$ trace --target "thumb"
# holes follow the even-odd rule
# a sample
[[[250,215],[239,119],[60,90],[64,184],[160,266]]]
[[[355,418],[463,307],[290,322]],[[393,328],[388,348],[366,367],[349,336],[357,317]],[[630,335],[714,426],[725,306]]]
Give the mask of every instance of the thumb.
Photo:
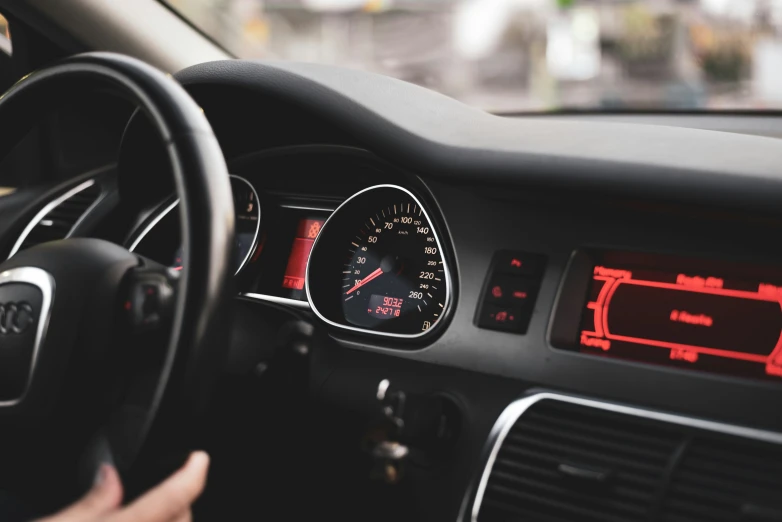
[[[123,491],[121,482],[115,467],[104,463],[100,468],[94,486],[79,500],[70,506],[55,514],[38,522],[86,522],[102,516],[116,509],[121,503]]]

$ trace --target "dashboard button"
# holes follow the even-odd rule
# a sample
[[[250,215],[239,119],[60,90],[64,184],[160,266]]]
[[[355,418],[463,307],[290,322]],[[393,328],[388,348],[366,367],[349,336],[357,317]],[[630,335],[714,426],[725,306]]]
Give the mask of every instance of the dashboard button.
[[[544,264],[544,260],[543,256],[523,252],[505,251],[500,251],[495,255],[494,271],[498,273],[502,273],[510,275],[527,276],[537,276],[541,274]]]
[[[478,322],[478,327],[517,333],[522,333],[526,332],[529,319],[529,313],[522,308],[518,307],[510,307],[485,304],[480,311]]]
[[[496,275],[491,278],[487,287],[484,302],[489,303],[502,304],[514,306],[523,306],[534,298],[534,293],[537,283],[534,281],[526,278],[501,275]]]

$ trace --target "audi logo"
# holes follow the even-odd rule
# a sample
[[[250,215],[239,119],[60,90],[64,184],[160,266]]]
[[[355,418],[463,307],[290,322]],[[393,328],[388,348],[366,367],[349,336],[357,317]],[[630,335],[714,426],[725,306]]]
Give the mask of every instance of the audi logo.
[[[0,335],[13,334],[21,334],[27,331],[34,321],[34,314],[32,306],[28,303],[24,302],[16,303],[0,303]]]

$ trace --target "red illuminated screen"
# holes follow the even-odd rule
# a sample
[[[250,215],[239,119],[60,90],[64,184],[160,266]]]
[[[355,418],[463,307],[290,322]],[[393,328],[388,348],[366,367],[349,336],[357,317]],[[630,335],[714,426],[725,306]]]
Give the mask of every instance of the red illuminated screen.
[[[312,219],[301,219],[298,224],[296,233],[286,267],[282,284],[284,288],[296,290],[303,290],[305,283],[306,266],[311,249],[324,223],[324,220]]]
[[[701,266],[688,259],[677,264],[676,258],[626,253],[606,253],[592,269],[590,291],[581,324],[578,348],[583,352],[744,376],[781,378],[782,371],[782,274],[745,266],[739,271],[733,264],[720,267],[718,263],[708,262]]]
[[[367,312],[371,315],[383,319],[388,319],[400,316],[403,302],[403,298],[390,297],[377,294],[372,294],[369,299]]]

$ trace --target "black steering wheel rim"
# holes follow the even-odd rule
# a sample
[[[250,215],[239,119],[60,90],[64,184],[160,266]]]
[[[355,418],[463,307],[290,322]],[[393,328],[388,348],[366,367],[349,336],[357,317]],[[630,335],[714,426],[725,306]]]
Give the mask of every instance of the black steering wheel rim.
[[[207,403],[211,385],[218,377],[225,352],[224,346],[232,284],[231,258],[234,221],[233,202],[227,168],[221,149],[202,111],[182,87],[166,74],[136,59],[111,53],[87,53],[72,57],[29,75],[13,86],[0,100],[0,158],[4,157],[40,117],[86,92],[105,91],[129,99],[144,113],[165,145],[167,160],[180,201],[179,207],[183,253],[186,263],[179,279],[166,354],[146,417],[132,439],[118,442],[127,445],[118,466],[126,467],[131,464],[150,428],[164,397],[175,397],[180,409],[197,413]],[[38,251],[59,252],[52,246],[43,245],[18,254],[0,266],[0,272],[37,263],[41,256]],[[0,419],[11,417],[18,410],[27,415],[24,400],[7,408],[0,408]],[[84,243],[89,240],[64,240],[72,251],[78,252],[81,244],[101,249],[106,246]],[[50,271],[57,272],[59,267],[50,264]],[[30,385],[37,385],[33,373]],[[176,383],[169,382],[175,372]]]

